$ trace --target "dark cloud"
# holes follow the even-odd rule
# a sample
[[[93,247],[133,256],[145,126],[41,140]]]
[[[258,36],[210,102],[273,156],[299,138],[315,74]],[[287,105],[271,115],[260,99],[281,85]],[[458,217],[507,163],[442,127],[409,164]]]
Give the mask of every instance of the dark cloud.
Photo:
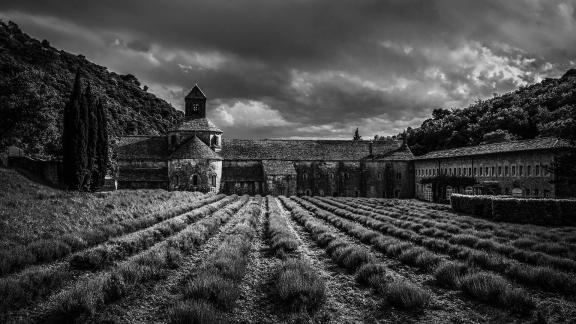
[[[558,76],[576,61],[576,1],[572,0],[457,0],[366,0],[344,1],[291,0],[199,1],[170,0],[159,2],[129,0],[81,2],[68,0],[44,1],[21,0],[13,3],[0,3],[0,17],[14,20],[35,37],[49,39],[53,45],[79,53],[117,72],[134,74],[156,94],[181,107],[184,95],[194,83],[198,82],[210,98],[210,114],[229,137],[347,137],[355,127],[361,127],[366,137],[375,134],[393,134],[408,126],[417,126],[436,107],[462,107],[480,98],[486,98],[550,76]]]

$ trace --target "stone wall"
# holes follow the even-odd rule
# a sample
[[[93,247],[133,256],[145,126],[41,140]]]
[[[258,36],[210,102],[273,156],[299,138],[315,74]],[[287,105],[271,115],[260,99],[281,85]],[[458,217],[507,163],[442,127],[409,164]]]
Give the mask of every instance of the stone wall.
[[[415,174],[416,198],[426,199],[425,185],[420,184],[420,179],[434,177],[440,174],[471,177],[475,178],[480,186],[484,185],[486,187],[496,183],[500,188],[500,192],[495,192],[494,194],[512,195],[518,191],[522,197],[555,197],[555,187],[553,183],[554,176],[545,169],[554,162],[554,155],[545,151],[534,151],[532,152],[515,152],[458,158],[452,158],[428,160],[415,160],[414,164]],[[466,193],[466,188],[453,188],[453,192]],[[481,193],[477,187],[471,193]]]
[[[175,159],[168,162],[168,173],[170,181],[170,190],[182,190],[208,192],[218,192],[221,185],[222,167],[222,161],[216,160],[192,159]]]

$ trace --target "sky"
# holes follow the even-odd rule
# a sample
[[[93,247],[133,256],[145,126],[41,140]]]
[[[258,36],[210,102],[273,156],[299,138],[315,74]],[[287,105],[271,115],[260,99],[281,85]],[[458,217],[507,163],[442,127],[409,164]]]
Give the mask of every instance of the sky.
[[[184,97],[197,82],[208,98],[208,116],[230,138],[351,138],[356,127],[365,140],[377,135],[395,135],[410,127],[418,127],[437,108],[464,108],[479,99],[486,99],[550,77],[560,77],[568,68],[576,68],[576,0],[209,0],[201,1],[179,0],[146,1],[124,0],[72,1],[0,0],[0,19],[14,21],[27,33],[36,38],[49,40],[52,46],[78,54],[119,74],[133,74],[153,93],[169,102],[177,109],[183,109]]]

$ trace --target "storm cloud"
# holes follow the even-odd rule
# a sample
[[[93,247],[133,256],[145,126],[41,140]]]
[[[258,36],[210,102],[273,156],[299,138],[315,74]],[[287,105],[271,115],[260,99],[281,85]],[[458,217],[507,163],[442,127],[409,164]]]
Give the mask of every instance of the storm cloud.
[[[576,64],[576,0],[387,0],[322,1],[310,0],[286,0],[134,1],[41,1],[20,0],[10,2],[0,1],[0,19],[14,21],[35,38],[50,40],[53,46],[79,54],[118,73],[133,74],[155,94],[182,110],[184,94],[197,82],[209,98],[209,115],[228,137],[349,138],[357,126],[364,137],[397,134],[407,127],[417,127],[436,108],[462,108],[479,99],[484,99],[548,77],[557,77]]]

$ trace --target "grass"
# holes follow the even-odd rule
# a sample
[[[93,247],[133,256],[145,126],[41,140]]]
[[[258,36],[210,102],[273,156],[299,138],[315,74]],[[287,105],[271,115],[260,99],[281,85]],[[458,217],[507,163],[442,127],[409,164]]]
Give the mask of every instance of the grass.
[[[468,269],[467,265],[450,261],[446,261],[439,265],[434,271],[434,277],[437,284],[444,287],[453,288],[459,288],[463,277],[467,273]]]
[[[179,324],[199,324],[212,323],[216,324],[221,323],[226,323],[225,319],[221,316],[220,312],[216,309],[208,302],[201,300],[184,300],[178,302],[176,305],[172,306],[168,312],[168,316],[170,319],[170,323]]]

